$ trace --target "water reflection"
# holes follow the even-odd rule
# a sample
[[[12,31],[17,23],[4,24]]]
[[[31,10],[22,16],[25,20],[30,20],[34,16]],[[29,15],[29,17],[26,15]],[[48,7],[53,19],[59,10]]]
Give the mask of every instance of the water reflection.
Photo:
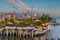
[[[29,38],[24,38],[20,37],[22,38],[18,37],[14,37],[10,36],[12,37],[0,36],[0,40],[49,40],[51,37],[51,33],[52,32],[48,31],[46,32],[42,35],[41,36],[32,38],[33,37]]]
[[[41,36],[32,38],[24,38],[16,37],[12,37],[0,36],[0,40],[45,40],[46,39],[45,35]]]

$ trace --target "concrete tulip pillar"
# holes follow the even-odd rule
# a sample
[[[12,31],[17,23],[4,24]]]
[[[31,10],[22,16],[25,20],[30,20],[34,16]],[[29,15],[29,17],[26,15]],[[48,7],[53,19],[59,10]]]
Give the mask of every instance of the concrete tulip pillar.
[[[27,34],[28,30],[26,30],[26,35],[25,33],[26,37],[27,39],[28,37],[28,32]]]
[[[14,29],[12,30],[13,34],[13,38],[14,36]]]
[[[10,32],[10,37],[12,34],[10,30]]]
[[[6,32],[7,38],[8,36],[8,29],[5,30],[7,30]]]
[[[16,31],[16,37],[17,35],[17,29]]]
[[[21,29],[19,32],[21,38]]]
[[[32,30],[32,36],[33,38],[33,34],[34,30]]]
[[[10,37],[12,34],[12,29],[10,29]]]
[[[2,30],[1,32],[1,37],[2,35]]]
[[[17,35],[19,36],[20,33],[19,32],[19,29],[17,33],[18,33]]]

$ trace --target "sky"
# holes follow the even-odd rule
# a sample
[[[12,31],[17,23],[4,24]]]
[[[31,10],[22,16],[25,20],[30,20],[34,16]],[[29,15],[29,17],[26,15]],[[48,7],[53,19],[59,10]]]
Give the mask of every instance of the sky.
[[[32,6],[36,12],[37,11],[42,14],[43,13],[48,14],[55,17],[60,17],[60,0],[20,0],[31,9],[32,9]],[[5,0],[0,0],[0,12],[4,12],[2,11],[7,12],[12,12],[14,10],[17,12],[21,12],[19,11],[24,10],[22,8],[17,6],[17,5],[13,5],[9,3]],[[13,6],[14,6],[18,9],[13,8]],[[17,0],[15,0],[15,1],[16,1]]]

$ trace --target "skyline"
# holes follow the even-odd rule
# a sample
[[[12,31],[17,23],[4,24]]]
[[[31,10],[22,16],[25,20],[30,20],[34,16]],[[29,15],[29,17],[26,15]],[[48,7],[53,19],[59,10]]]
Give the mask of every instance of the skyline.
[[[60,8],[60,0],[37,0],[39,1],[35,0],[20,0],[30,8],[32,9],[32,4],[34,8],[34,9],[40,13],[50,14],[51,16],[60,17],[60,10],[59,12]],[[14,10],[17,12],[20,12],[22,8],[14,5],[9,4],[6,0],[0,0],[0,12],[3,11],[4,11],[8,12],[6,11],[11,12]],[[14,9],[13,7],[14,6],[18,9]],[[54,16],[54,14],[55,14],[55,15]]]

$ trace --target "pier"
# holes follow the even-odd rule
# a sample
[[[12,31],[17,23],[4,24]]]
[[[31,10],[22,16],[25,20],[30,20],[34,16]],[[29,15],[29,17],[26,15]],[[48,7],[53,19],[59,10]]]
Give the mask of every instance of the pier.
[[[42,34],[46,31],[48,30],[46,30],[42,32],[38,31],[40,30],[34,27],[4,27],[6,28],[1,28],[0,31],[0,35],[3,36],[8,36],[6,37],[10,36],[14,36],[12,37],[16,36],[21,37],[26,37],[26,38],[30,37],[34,37],[38,36]]]

